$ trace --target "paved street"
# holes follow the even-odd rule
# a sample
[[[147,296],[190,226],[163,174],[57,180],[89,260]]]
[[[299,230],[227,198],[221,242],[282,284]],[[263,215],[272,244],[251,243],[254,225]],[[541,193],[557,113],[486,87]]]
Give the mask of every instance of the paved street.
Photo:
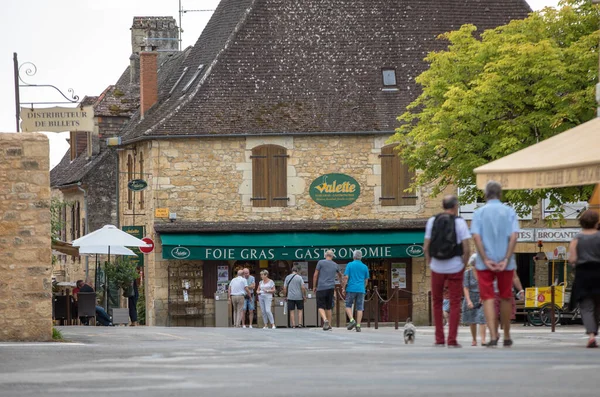
[[[461,329],[462,349],[433,348],[433,328],[419,328],[416,345],[404,345],[399,332],[392,328],[366,329],[359,333],[338,329],[328,332],[317,329],[288,330],[137,327],[60,327],[68,343],[0,343],[0,396],[93,396],[98,395],[157,396],[350,396],[447,395],[468,396],[499,395],[504,390],[518,396],[598,396],[600,349],[584,349],[585,339],[581,326],[562,327],[553,335],[548,328],[525,328],[519,325],[514,332],[515,345],[512,349],[471,347],[467,328]]]

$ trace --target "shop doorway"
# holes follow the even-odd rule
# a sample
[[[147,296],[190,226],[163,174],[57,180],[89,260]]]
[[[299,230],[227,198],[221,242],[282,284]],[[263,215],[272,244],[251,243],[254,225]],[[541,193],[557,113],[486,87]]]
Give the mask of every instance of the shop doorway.
[[[367,287],[367,296],[372,298],[366,303],[364,316],[365,320],[375,321],[377,314],[379,322],[393,322],[397,319],[401,322],[412,316],[412,262],[411,258],[401,258],[397,259],[367,259],[363,261],[369,266],[370,278]],[[376,299],[379,299],[379,310],[377,310]],[[398,287],[397,295],[394,294],[394,287]],[[377,286],[377,294],[373,294]]]

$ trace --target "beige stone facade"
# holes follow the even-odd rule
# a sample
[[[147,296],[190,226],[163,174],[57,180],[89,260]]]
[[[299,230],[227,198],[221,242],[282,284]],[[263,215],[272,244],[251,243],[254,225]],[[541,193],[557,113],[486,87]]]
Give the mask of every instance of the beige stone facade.
[[[407,219],[426,218],[439,211],[441,198],[430,199],[428,190],[417,191],[417,205],[405,207],[384,207],[380,205],[381,183],[381,162],[379,155],[388,136],[350,136],[336,135],[332,136],[281,137],[213,138],[148,141],[127,147],[120,155],[121,175],[125,175],[129,155],[137,165],[142,157],[149,188],[144,191],[143,209],[140,204],[140,193],[134,193],[135,208],[130,208],[127,202],[128,192],[125,176],[120,178],[120,218],[122,226],[145,225],[147,233],[156,243],[156,250],[145,258],[147,323],[151,325],[166,325],[168,321],[168,266],[191,264],[201,269],[202,261],[176,261],[163,259],[160,238],[154,231],[154,224],[169,221],[154,217],[155,208],[168,208],[170,213],[176,213],[177,222],[212,221],[237,221],[356,220]],[[288,194],[290,199],[287,207],[267,208],[253,207],[250,199],[252,191],[252,164],[250,156],[254,147],[266,144],[278,145],[287,148],[288,160]],[[328,173],[342,173],[352,176],[361,184],[361,195],[351,206],[334,209],[321,206],[312,200],[307,189],[315,178]],[[414,299],[413,314],[414,320],[423,323],[427,320],[426,308],[429,274],[422,259],[415,259],[412,266]],[[212,299],[204,301],[204,325],[214,324]]]
[[[52,339],[52,310],[50,210],[49,161],[49,147],[48,140],[43,134],[21,133],[19,134],[0,134],[0,247],[0,269],[2,276],[0,283],[0,340],[46,341]]]

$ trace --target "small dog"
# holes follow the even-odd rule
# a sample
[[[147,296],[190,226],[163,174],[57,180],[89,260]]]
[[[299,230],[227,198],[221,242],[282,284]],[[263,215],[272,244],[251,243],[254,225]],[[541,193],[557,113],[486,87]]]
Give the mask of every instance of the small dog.
[[[405,344],[414,344],[416,337],[416,328],[412,323],[410,318],[407,318],[407,319],[404,326],[404,338]]]

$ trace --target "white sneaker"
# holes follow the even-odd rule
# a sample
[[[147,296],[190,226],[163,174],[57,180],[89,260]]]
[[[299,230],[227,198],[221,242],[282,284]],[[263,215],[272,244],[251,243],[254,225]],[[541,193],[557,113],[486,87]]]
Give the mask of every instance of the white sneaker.
[[[251,325],[249,325],[249,328],[253,328],[253,326]]]
[[[274,325],[270,328],[272,329],[276,329],[276,326]]]
[[[241,327],[245,329],[247,327],[244,325]]]
[[[269,329],[269,327],[268,326],[264,326],[263,329]]]

